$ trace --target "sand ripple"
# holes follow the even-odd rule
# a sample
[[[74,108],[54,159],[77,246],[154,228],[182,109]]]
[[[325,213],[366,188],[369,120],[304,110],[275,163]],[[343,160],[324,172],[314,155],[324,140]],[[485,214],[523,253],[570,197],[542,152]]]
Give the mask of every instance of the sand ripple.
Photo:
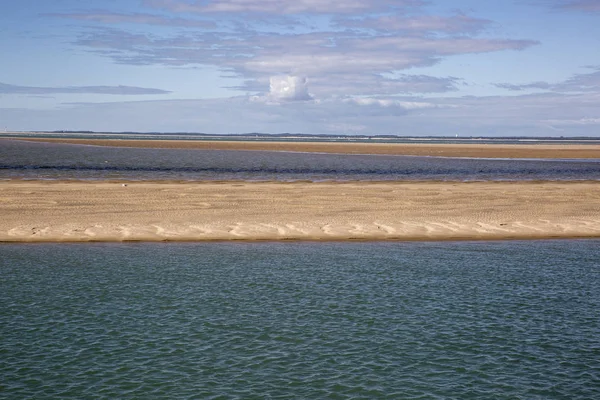
[[[125,187],[121,183],[8,181],[0,183],[0,241],[112,241],[139,240],[148,241],[249,240],[414,240],[478,239],[573,237],[600,237],[600,182],[488,182],[466,183],[436,182],[352,182],[345,183],[211,182],[185,183],[161,182],[129,182]]]

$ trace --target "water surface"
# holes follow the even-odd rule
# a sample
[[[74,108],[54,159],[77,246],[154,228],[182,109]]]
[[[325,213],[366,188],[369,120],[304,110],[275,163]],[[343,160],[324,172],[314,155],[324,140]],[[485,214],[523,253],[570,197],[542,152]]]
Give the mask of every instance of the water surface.
[[[600,398],[600,241],[570,241],[422,243],[210,243],[188,244],[0,244],[0,398],[201,398],[328,398],[585,399]]]
[[[0,179],[102,179],[147,180],[270,180],[284,181],[305,180],[313,181],[330,180],[338,181],[349,180],[439,180],[443,181],[552,180],[600,180],[600,160],[540,160],[472,159],[383,155],[355,155],[254,151],[235,151],[133,148],[122,148],[46,143],[23,142],[2,140],[0,144]]]

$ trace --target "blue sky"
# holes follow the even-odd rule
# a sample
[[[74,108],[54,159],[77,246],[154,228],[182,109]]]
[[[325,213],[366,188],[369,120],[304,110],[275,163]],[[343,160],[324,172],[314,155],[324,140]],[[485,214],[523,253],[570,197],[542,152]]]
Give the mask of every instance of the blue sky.
[[[369,134],[491,136],[600,136],[600,0],[507,0],[501,1],[451,0],[222,0],[0,0],[0,129],[12,130],[182,131],[226,134],[250,132],[280,133]]]

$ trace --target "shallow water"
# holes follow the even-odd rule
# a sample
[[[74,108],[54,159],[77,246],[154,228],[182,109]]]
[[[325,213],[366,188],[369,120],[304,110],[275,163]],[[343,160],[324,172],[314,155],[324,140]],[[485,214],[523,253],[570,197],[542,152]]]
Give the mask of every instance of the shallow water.
[[[600,398],[600,241],[571,241],[420,243],[213,243],[191,244],[0,244],[0,398],[332,398],[583,399]]]
[[[353,155],[280,152],[121,148],[10,141],[2,140],[0,144],[0,179],[95,179],[152,180],[270,180],[284,181],[305,180],[313,181],[328,180],[444,180],[448,181],[503,180],[600,180],[600,160],[519,160],[473,159],[376,155]]]

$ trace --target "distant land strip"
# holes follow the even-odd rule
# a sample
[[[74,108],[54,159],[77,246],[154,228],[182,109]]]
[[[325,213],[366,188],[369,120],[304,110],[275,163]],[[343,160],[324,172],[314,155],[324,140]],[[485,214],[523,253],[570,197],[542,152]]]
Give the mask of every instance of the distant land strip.
[[[87,139],[61,138],[20,138],[17,140],[85,145],[122,147],[180,149],[225,150],[276,151],[354,154],[397,155],[477,158],[586,159],[600,159],[600,145],[593,144],[461,144],[383,143],[357,143],[288,141],[284,142],[255,141],[170,140]]]

